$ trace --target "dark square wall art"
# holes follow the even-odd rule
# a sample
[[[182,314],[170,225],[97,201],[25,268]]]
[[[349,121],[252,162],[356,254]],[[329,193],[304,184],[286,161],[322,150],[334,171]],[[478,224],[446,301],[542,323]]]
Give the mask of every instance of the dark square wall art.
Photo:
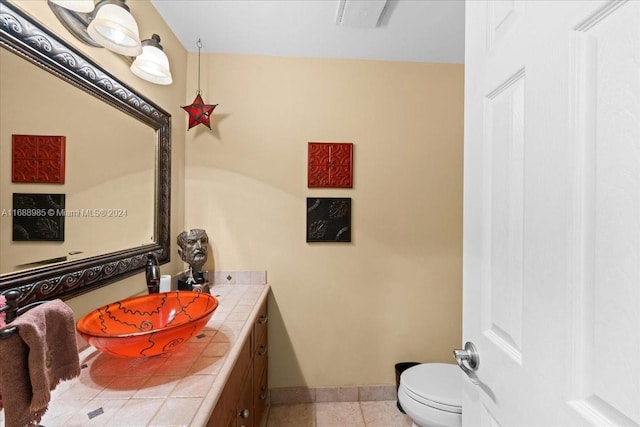
[[[13,241],[64,241],[65,210],[65,194],[15,193],[13,193],[13,208],[12,212],[13,226]]]
[[[351,198],[307,198],[307,242],[351,242]]]

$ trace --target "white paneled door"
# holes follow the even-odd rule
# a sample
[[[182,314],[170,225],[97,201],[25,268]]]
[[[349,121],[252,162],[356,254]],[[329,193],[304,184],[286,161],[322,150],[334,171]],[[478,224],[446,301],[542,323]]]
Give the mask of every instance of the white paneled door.
[[[480,362],[463,387],[463,426],[640,426],[640,1],[468,0],[466,4],[464,235],[464,341],[474,343]]]

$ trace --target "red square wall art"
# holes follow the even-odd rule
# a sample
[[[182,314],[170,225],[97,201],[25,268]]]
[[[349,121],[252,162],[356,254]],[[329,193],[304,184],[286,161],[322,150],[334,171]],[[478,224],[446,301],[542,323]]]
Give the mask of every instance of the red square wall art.
[[[308,142],[308,188],[352,188],[353,182],[352,164],[353,158],[353,143],[330,143]]]
[[[65,150],[66,136],[26,135],[13,135],[12,137],[12,182],[17,183],[50,183],[63,184],[65,179]]]

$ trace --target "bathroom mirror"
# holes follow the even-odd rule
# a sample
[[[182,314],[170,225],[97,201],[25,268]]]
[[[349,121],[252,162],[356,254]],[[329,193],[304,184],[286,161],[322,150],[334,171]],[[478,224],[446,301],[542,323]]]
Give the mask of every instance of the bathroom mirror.
[[[74,217],[76,210],[67,205],[65,224],[67,242],[18,242],[21,244],[0,246],[3,261],[20,252],[34,252],[30,262],[15,262],[0,272],[0,294],[15,288],[20,292],[19,306],[45,299],[68,298],[108,284],[143,270],[147,253],[153,252],[161,264],[169,261],[170,177],[170,115],[159,107],[120,81],[23,12],[3,0],[0,4],[0,45],[3,57],[23,61],[40,72],[48,73],[44,79],[46,87],[35,102],[33,111],[22,111],[23,116],[33,118],[34,123],[44,121],[43,115],[55,113],[56,106],[39,104],[49,92],[72,97],[78,92],[86,98],[76,102],[82,104],[77,112],[68,111],[64,126],[51,132],[33,125],[33,134],[71,135],[75,146],[73,151],[67,146],[66,168],[72,181],[62,184],[7,184],[5,177],[12,176],[3,170],[2,194],[4,218],[2,242],[7,241],[6,217],[13,206],[6,206],[7,193],[70,193],[67,198],[82,193],[81,213]],[[107,152],[97,133],[86,135],[87,128],[112,135]],[[11,155],[11,143],[3,132],[3,156]],[[82,236],[84,240],[75,247],[65,246],[73,236]],[[120,180],[125,175],[132,175],[131,181],[110,183],[109,171],[115,171],[111,178]],[[122,142],[121,134],[134,135],[133,141]],[[103,175],[105,182],[88,183]],[[80,122],[85,134],[72,126]],[[77,155],[78,147],[88,153],[84,156]],[[81,170],[91,171],[91,175],[79,176]],[[82,221],[83,229],[71,229]],[[108,197],[112,200],[109,207],[103,203]],[[97,110],[88,110],[92,103]],[[98,120],[93,125],[86,120]],[[101,145],[89,147],[92,142]],[[108,153],[111,161],[105,161]],[[3,167],[11,163],[3,162]]]

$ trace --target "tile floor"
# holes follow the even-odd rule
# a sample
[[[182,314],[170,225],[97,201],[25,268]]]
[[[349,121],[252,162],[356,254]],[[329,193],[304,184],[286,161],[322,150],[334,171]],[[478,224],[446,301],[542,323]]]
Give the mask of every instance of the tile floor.
[[[268,416],[267,427],[410,427],[412,424],[411,420],[397,409],[395,400],[391,401],[329,402],[277,405],[272,405]]]

